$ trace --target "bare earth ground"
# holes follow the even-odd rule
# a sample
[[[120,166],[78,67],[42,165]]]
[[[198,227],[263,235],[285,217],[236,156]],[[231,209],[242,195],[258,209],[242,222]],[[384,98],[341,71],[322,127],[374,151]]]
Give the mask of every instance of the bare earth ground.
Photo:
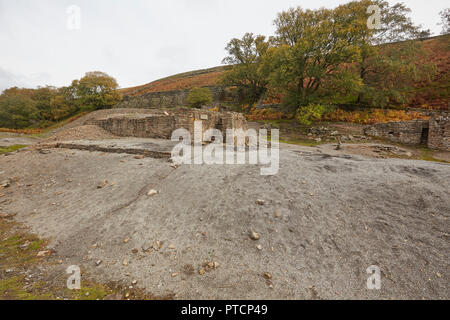
[[[325,146],[313,148],[281,144],[279,175],[262,177],[258,166],[182,166],[174,169],[166,159],[136,159],[134,155],[57,149],[42,153],[34,149],[0,157],[0,181],[12,179],[11,186],[0,191],[0,212],[16,213],[15,219],[25,224],[41,237],[48,239],[53,252],[50,259],[62,259],[63,263],[46,267],[47,280],[64,287],[66,279],[65,269],[71,265],[79,265],[99,282],[117,281],[130,286],[135,279],[138,286],[157,296],[173,296],[180,299],[450,299],[449,268],[450,165],[441,163],[399,159],[379,159],[339,152]],[[382,271],[382,290],[367,290],[367,267],[378,264]],[[129,144],[141,146],[155,141],[130,139]],[[260,234],[260,240],[256,241],[249,238],[250,229]],[[121,139],[103,142],[109,144],[124,143]],[[152,188],[160,193],[153,196],[146,195]],[[265,201],[263,205],[256,203],[259,198]]]

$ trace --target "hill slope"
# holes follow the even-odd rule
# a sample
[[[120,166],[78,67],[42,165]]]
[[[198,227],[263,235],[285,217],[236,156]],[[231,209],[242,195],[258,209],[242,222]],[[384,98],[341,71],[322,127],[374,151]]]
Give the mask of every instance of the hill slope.
[[[427,58],[421,58],[418,63],[422,61],[428,61],[436,64],[438,71],[431,84],[417,84],[417,96],[411,101],[411,106],[438,109],[448,110],[448,102],[450,94],[449,90],[450,84],[449,72],[450,68],[450,35],[444,35],[422,40],[424,49]],[[177,90],[188,90],[194,87],[217,86],[221,76],[229,66],[220,66],[217,67],[183,73],[157,80],[141,86],[121,89],[124,96],[138,96],[152,92],[161,92]],[[270,101],[272,103],[278,101]],[[401,46],[401,43],[396,44]]]

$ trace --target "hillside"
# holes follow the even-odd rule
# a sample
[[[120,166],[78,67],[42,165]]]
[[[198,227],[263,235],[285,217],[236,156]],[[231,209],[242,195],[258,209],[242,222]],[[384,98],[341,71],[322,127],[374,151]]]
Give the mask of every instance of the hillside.
[[[422,41],[424,45],[425,56],[418,62],[425,61],[432,62],[436,64],[438,71],[431,84],[417,84],[417,96],[411,101],[411,106],[420,108],[448,110],[449,85],[450,81],[449,77],[450,63],[450,35],[445,35],[417,41]],[[194,87],[198,87],[213,86],[217,85],[220,77],[227,68],[226,65],[212,68],[188,72],[175,75],[148,83],[141,86],[121,89],[124,96],[138,96],[152,92],[161,92],[177,90],[188,90]],[[271,98],[269,103],[277,103],[276,99]]]
[[[224,66],[217,67],[183,73],[160,79],[150,83],[140,86],[122,89],[121,92],[124,96],[138,96],[146,93],[155,92],[160,92],[176,90],[184,90],[196,87],[214,86],[218,83],[220,76],[228,68]]]

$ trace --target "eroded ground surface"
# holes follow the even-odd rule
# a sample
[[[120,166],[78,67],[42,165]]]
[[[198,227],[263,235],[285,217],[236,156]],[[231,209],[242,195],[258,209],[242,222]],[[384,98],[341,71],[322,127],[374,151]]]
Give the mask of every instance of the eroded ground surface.
[[[77,264],[93,279],[102,283],[113,282],[144,289],[153,295],[189,299],[427,299],[449,299],[449,265],[450,165],[443,163],[398,159],[385,159],[352,155],[331,148],[282,145],[280,152],[280,172],[274,176],[260,176],[260,167],[251,165],[219,166],[183,165],[175,169],[167,159],[143,158],[129,154],[67,149],[29,150],[0,157],[0,181],[9,180],[9,186],[0,190],[0,212],[11,214],[16,221],[28,227],[42,239],[48,239],[48,245],[52,252],[48,259],[59,262],[45,267],[45,281],[60,287],[66,284],[65,268]],[[382,271],[382,290],[367,290],[367,267],[378,265]],[[251,240],[249,231],[259,233],[259,240]],[[154,141],[133,140],[133,144],[145,145]],[[107,145],[121,144],[110,140]]]

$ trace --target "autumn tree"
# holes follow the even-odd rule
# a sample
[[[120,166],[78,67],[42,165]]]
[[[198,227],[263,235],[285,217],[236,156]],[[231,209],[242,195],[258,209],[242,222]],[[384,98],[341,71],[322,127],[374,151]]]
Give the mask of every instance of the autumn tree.
[[[196,88],[191,89],[187,97],[187,102],[191,108],[200,108],[207,105],[212,103],[213,101],[213,97],[210,89],[208,88],[200,88],[196,87]]]
[[[27,127],[31,125],[34,120],[38,119],[38,109],[36,108],[36,104],[31,98],[24,95],[16,94],[12,94],[10,92],[6,94],[4,92],[0,97],[0,127],[4,127],[8,128],[19,129]]]
[[[74,114],[79,111],[81,106],[81,102],[77,95],[77,88],[74,86],[69,86],[67,87],[62,87],[57,89],[57,94],[51,99],[50,104],[50,113],[53,121],[59,121],[69,116]]]
[[[122,98],[121,94],[117,91],[118,85],[116,79],[110,76],[105,73],[96,71],[97,72],[87,72],[84,77],[79,80],[73,80],[72,87],[76,88],[76,98],[78,98],[82,106],[88,110],[107,109],[118,103]]]
[[[413,86],[416,82],[429,80],[434,71],[433,65],[425,63],[418,63],[419,58],[424,54],[421,43],[413,40],[431,35],[429,30],[425,30],[419,25],[415,25],[409,16],[411,10],[402,3],[391,5],[385,0],[363,0],[361,1],[353,1],[340,6],[336,9],[341,17],[347,17],[347,24],[353,28],[358,28],[360,35],[358,39],[360,51],[360,58],[357,62],[356,67],[363,84],[357,96],[357,103],[380,107],[384,107],[389,103],[403,104],[408,102],[412,96]],[[371,13],[367,9],[372,6],[379,8],[380,22],[378,26],[370,27],[367,23]],[[403,42],[395,45],[389,43]]]
[[[247,32],[242,39],[235,38],[230,41],[226,48],[228,55],[223,61],[224,64],[233,65],[231,69],[225,73],[221,81],[226,86],[236,87],[241,98],[241,102],[252,105],[258,102],[264,96],[267,91],[269,82],[267,69],[263,68],[262,60],[269,46],[264,36],[256,35]]]
[[[51,108],[51,101],[58,93],[58,89],[50,86],[44,87],[39,87],[35,90],[33,90],[32,98],[36,103],[36,107],[38,110],[39,118],[45,120],[53,120]]]
[[[324,84],[332,81],[341,83],[349,88],[359,87],[359,78],[342,66],[357,61],[360,57],[360,50],[359,46],[360,30],[350,27],[347,23],[342,23],[341,18],[336,10],[325,9],[311,10],[304,10],[298,7],[280,13],[275,21],[276,31],[275,41],[278,45],[268,50],[264,60],[271,72],[270,77],[271,85],[286,93],[285,104],[296,108],[301,105],[305,105],[312,100],[317,92]]]

